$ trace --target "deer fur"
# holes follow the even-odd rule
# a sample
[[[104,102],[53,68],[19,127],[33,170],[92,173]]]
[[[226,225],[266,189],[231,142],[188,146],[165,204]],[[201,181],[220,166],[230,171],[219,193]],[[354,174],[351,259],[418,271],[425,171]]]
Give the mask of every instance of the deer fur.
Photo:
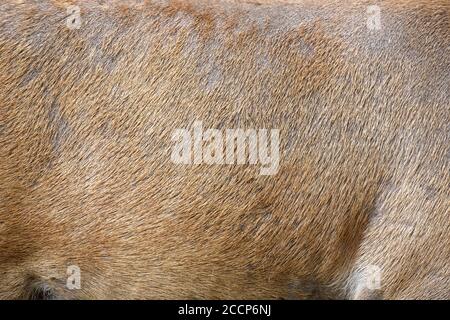
[[[264,1],[189,0],[183,1],[31,1],[7,0],[0,2],[0,294],[1,299],[256,299],[450,299],[450,4],[448,0]],[[276,175],[259,175],[259,167],[248,165],[180,165],[170,162],[172,132],[177,128],[189,128],[196,120],[211,128],[274,128],[280,130],[280,165]],[[380,268],[382,285],[376,291],[364,288],[364,269],[371,264]],[[369,30],[366,25],[366,7],[375,4],[381,6],[381,30]],[[71,265],[80,266],[81,289],[68,290],[66,268]],[[68,4],[81,7],[81,28],[67,28]]]

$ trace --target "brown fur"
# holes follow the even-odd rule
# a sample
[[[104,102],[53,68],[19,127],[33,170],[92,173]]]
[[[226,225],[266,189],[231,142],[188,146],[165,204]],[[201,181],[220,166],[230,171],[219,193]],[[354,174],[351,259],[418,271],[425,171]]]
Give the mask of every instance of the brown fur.
[[[83,26],[78,31],[65,27],[66,5],[75,1],[3,1],[0,6],[0,298],[131,298],[319,298],[450,299],[450,148],[450,37],[448,0],[381,1],[383,30],[373,32],[365,27],[366,6],[376,1],[241,1],[138,1],[137,5],[115,1],[79,1]],[[188,127],[197,119],[211,128],[280,128],[280,171],[274,176],[259,176],[257,167],[248,165],[194,166],[174,165],[170,160],[172,130]],[[371,263],[382,268],[381,290],[374,293],[358,290],[361,268]],[[65,289],[67,265],[79,265],[83,284],[80,290]]]

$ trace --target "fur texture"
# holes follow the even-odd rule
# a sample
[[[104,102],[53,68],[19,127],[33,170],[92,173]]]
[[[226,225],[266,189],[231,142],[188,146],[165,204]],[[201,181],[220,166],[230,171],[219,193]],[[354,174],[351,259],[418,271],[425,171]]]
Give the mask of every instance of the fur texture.
[[[450,4],[448,0],[390,0],[380,2],[382,29],[374,32],[366,27],[366,9],[373,1],[205,1],[31,1],[5,0],[0,3],[0,298],[102,299],[187,298],[245,298],[280,299],[319,298],[450,299],[450,94]],[[187,128],[198,119],[211,128],[280,128],[280,171],[274,176],[261,176],[253,165],[174,165],[170,160],[173,129]],[[374,293],[361,288],[363,269],[370,264],[381,269],[381,288]],[[80,5],[82,28],[73,30],[66,26],[68,4]],[[81,267],[81,290],[65,288],[69,264]]]

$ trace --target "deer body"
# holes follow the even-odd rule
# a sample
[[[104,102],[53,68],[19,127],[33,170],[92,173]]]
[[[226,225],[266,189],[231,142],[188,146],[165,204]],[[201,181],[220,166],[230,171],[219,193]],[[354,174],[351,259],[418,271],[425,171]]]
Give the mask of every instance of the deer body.
[[[256,298],[279,299],[316,298],[450,298],[450,151],[450,60],[449,2],[445,0],[382,1],[382,29],[370,31],[366,24],[366,0],[349,4],[332,1],[264,2],[218,1],[145,1],[138,4],[113,2],[7,1],[0,3],[0,298],[157,298]],[[279,129],[279,164],[274,174],[262,175],[258,164],[177,164],[171,161],[174,129],[192,130],[195,121],[202,121],[203,126],[224,132],[228,129]],[[81,289],[68,290],[66,268],[74,264],[81,269]],[[67,5],[80,6],[80,28],[68,28]],[[380,288],[367,288],[366,272],[374,266],[380,277]]]

